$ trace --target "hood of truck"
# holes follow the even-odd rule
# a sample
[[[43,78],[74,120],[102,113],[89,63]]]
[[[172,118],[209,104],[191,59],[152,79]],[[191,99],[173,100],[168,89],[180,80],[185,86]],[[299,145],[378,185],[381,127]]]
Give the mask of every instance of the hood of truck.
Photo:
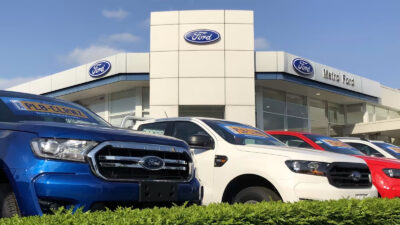
[[[92,125],[80,124],[73,124],[50,122],[20,122],[18,123],[1,123],[2,127],[10,130],[34,133],[41,138],[54,138],[67,139],[90,140],[99,142],[112,141],[133,142],[176,146],[188,148],[188,145],[184,142],[175,138],[165,136],[148,134],[142,132],[125,129]]]
[[[301,160],[316,161],[332,163],[333,162],[344,162],[357,163],[361,163],[365,164],[365,161],[356,157],[347,155],[317,150],[299,148],[283,146],[256,145],[235,145],[240,150],[259,154],[263,154],[267,155],[269,154],[282,156],[292,160]]]

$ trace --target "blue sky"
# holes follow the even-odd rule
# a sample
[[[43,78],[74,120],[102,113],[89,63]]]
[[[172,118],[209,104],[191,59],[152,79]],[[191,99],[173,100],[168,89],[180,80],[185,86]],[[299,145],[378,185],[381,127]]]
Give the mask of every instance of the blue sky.
[[[256,50],[286,51],[321,63],[375,80],[394,88],[400,88],[399,56],[400,46],[400,1],[396,0],[371,1],[367,0],[338,0],[332,1],[310,0],[160,0],[85,0],[44,0],[30,1],[15,0],[11,1],[3,1],[0,10],[0,89],[43,76],[51,74],[121,51],[132,52],[149,52],[149,19],[151,11],[202,9],[235,9],[254,10]]]

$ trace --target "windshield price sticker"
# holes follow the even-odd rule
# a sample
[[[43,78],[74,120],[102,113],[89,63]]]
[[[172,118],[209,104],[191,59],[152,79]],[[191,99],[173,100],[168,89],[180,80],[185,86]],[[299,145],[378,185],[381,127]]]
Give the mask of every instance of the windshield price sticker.
[[[251,136],[264,137],[268,137],[265,133],[259,130],[251,128],[240,127],[236,126],[229,126],[225,127],[227,128],[234,133],[237,134]]]
[[[400,147],[389,147],[387,148],[398,153],[400,153]]]
[[[325,139],[322,140],[322,141],[329,145],[333,147],[349,148],[351,148],[351,146],[347,144],[337,140]]]
[[[150,134],[163,135],[164,135],[164,130],[150,129],[143,129],[142,131]]]
[[[54,102],[20,98],[16,98],[2,97],[1,99],[8,107],[14,113],[18,115],[46,114],[59,117],[64,117],[74,119],[89,120],[93,120],[93,118],[89,117],[85,112],[75,107],[68,106],[67,104],[63,104],[58,102]]]
[[[11,100],[11,101],[15,107],[19,110],[24,111],[39,112],[53,114],[59,114],[63,115],[88,119],[88,117],[81,111],[77,109],[60,105],[56,105],[37,102],[30,101],[16,100]]]

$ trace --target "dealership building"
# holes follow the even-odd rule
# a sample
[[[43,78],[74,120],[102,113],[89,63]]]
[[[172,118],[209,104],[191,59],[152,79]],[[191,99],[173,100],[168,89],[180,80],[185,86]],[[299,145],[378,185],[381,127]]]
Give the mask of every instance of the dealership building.
[[[113,125],[119,126],[123,118],[128,115],[157,118],[161,117],[192,116],[214,117],[246,123],[267,130],[290,130],[310,132],[333,136],[345,136],[349,135],[380,139],[400,143],[400,91],[383,85],[375,81],[288,53],[276,51],[254,51],[254,23],[252,11],[223,10],[201,10],[197,11],[172,11],[151,13],[150,34],[150,53],[121,53],[7,89],[55,97],[78,103],[91,109]]]

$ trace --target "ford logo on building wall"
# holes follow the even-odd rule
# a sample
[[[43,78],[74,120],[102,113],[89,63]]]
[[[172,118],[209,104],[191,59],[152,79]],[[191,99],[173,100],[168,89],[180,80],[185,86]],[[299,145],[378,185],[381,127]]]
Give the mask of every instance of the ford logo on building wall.
[[[297,72],[303,75],[313,75],[314,71],[313,66],[309,62],[305,60],[300,58],[297,58],[292,61],[293,68],[297,71],[295,72]]]
[[[93,65],[90,67],[89,71],[89,75],[92,77],[97,78],[103,76],[108,73],[111,68],[111,63],[108,61],[100,61],[98,62],[97,62]]]
[[[160,170],[164,167],[165,163],[164,160],[159,157],[155,156],[147,156],[143,158],[139,161],[139,164],[144,168],[150,170]]]
[[[215,42],[219,40],[220,39],[220,35],[217,31],[202,29],[198,29],[200,30],[195,30],[187,32],[184,36],[184,39],[188,42],[198,44],[205,44]]]

